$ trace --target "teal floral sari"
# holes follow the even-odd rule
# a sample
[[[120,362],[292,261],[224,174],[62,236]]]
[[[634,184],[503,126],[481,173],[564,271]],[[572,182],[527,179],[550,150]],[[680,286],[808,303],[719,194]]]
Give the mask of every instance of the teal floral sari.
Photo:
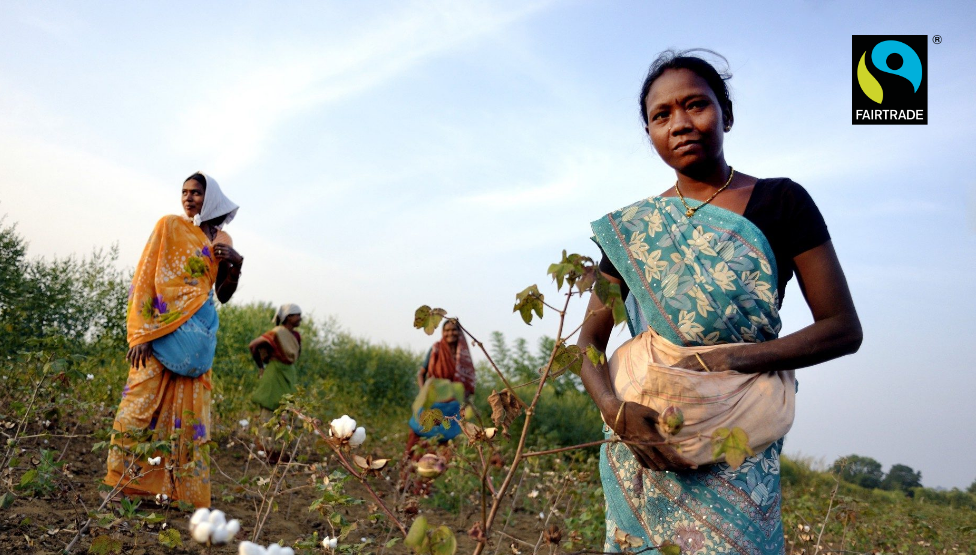
[[[630,291],[626,301],[630,331],[635,336],[649,327],[676,345],[693,346],[765,341],[777,338],[781,325],[778,312],[777,269],[770,245],[759,229],[744,217],[724,209],[705,204],[690,219],[677,198],[655,196],[617,210],[592,223],[594,238],[620,273]],[[605,551],[621,551],[616,539],[618,530],[651,546],[669,542],[679,545],[685,555],[713,553],[763,554],[784,553],[779,468],[782,438],[760,453],[747,459],[737,470],[722,462],[686,472],[652,471],[641,467],[625,444],[608,442],[601,451],[600,472],[606,500],[607,522]]]

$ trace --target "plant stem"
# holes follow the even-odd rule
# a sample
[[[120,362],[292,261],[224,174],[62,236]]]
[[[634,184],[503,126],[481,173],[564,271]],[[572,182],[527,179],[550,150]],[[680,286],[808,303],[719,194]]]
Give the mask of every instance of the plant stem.
[[[493,501],[491,510],[485,524],[485,537],[489,537],[490,528],[496,516],[505,495],[519,466],[523,460],[523,453],[535,407],[540,399],[546,381],[552,368],[556,353],[563,340],[562,333],[564,327],[566,310],[572,297],[570,292],[566,297],[563,309],[560,314],[559,324],[556,335],[556,342],[542,373],[539,384],[532,400],[525,412],[525,417],[518,445],[508,473],[498,490],[498,494]],[[487,543],[483,541],[478,543],[473,555],[481,555]]]
[[[518,397],[517,395],[514,395],[515,390],[507,379],[497,366],[490,355],[485,348],[482,342],[478,340],[478,339],[459,323],[458,322],[458,327],[466,334],[470,337],[473,342],[482,352],[498,376],[509,390],[513,392],[513,396],[517,402],[524,407],[525,405]]]
[[[288,408],[305,422],[310,425],[316,434],[326,441],[336,454],[342,466],[363,485],[391,521],[395,523],[400,530],[403,536],[407,537],[407,530],[404,525],[387,506],[371,486],[366,479],[365,473],[361,473],[351,464],[347,460],[337,445],[325,434],[321,431],[317,420],[306,415],[293,408]]]

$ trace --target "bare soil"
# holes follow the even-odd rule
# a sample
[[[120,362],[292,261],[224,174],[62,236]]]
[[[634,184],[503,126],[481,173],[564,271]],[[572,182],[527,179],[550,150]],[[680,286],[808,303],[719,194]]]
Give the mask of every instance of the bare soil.
[[[214,505],[243,523],[234,543],[205,550],[188,536],[189,512],[173,507],[145,503],[138,508],[139,517],[123,518],[111,505],[99,510],[102,503],[98,486],[105,472],[105,451],[92,452],[93,439],[91,426],[81,418],[69,437],[32,438],[20,441],[22,451],[18,468],[5,470],[4,483],[16,484],[24,471],[37,461],[36,455],[41,449],[58,450],[66,464],[55,475],[56,491],[50,495],[33,497],[19,490],[11,506],[0,511],[0,553],[18,554],[23,553],[49,554],[62,553],[91,516],[91,528],[72,546],[71,553],[88,553],[94,539],[103,536],[121,543],[121,553],[138,555],[165,555],[188,553],[233,554],[238,552],[237,541],[252,540],[260,498],[246,492],[238,483],[246,467],[251,475],[262,473],[260,465],[249,466],[249,446],[243,441],[225,439],[215,454],[212,472]],[[257,541],[263,545],[279,541],[290,546],[317,533],[320,539],[333,533],[326,516],[308,508],[320,493],[310,485],[310,474],[296,467],[285,488],[293,490],[277,495],[277,510],[270,514]],[[436,508],[426,499],[405,500],[396,490],[399,465],[393,465],[378,479],[372,482],[382,498],[408,527],[416,510],[431,522],[450,526],[458,541],[458,553],[472,553],[476,544],[467,533],[481,506],[473,499],[463,504],[460,514]],[[402,542],[401,534],[385,519],[368,518],[380,512],[376,504],[361,485],[350,479],[346,486],[346,493],[364,503],[344,506],[340,510],[347,521],[359,523],[342,541],[346,545],[366,542],[357,553],[412,553]],[[541,533],[538,515],[515,507],[504,532],[534,544]],[[178,529],[183,547],[164,547],[159,540],[159,533],[166,528]],[[300,461],[308,465],[323,461],[331,470],[339,466],[317,459],[325,449],[309,449]],[[295,548],[296,553],[326,553],[322,546]],[[516,553],[508,539],[497,553]],[[383,547],[387,540],[401,537],[391,548]],[[531,547],[521,543],[520,552],[532,553]],[[147,516],[154,514],[165,518],[155,523]],[[494,544],[488,553],[496,552]]]

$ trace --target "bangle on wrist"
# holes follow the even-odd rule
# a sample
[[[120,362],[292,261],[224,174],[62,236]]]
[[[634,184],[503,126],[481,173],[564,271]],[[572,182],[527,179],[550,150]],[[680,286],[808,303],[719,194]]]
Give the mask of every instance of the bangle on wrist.
[[[624,412],[627,401],[622,401],[616,415],[614,422],[613,428],[616,433],[618,428],[620,419]]]

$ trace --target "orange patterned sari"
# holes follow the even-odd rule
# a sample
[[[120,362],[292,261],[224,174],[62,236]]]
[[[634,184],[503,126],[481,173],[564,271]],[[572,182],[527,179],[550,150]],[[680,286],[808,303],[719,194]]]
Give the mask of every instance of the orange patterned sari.
[[[209,507],[211,502],[210,472],[208,451],[211,423],[211,371],[196,378],[184,377],[169,371],[153,356],[144,367],[131,367],[114,424],[115,432],[107,461],[108,471],[103,483],[112,487],[121,486],[124,494],[139,496],[167,495],[173,501],[186,501],[197,507]],[[166,216],[158,222],[143,252],[134,274],[127,315],[128,340],[131,347],[146,343],[172,332],[186,321],[206,303],[213,303],[210,297],[217,270],[211,243],[202,231],[189,220],[179,216]],[[162,443],[147,452],[135,453],[149,441]],[[229,243],[229,236],[221,233],[215,241]],[[159,464],[150,465],[149,458],[161,457]]]

